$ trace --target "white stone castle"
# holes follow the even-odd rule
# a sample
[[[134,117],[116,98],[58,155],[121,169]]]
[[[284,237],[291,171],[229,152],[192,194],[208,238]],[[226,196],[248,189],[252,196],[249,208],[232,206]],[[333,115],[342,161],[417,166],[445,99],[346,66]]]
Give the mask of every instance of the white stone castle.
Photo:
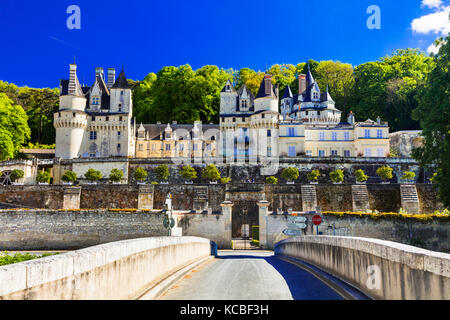
[[[379,118],[356,123],[353,113],[349,115],[347,122],[341,122],[341,111],[335,108],[335,103],[327,90],[323,93],[309,70],[306,75],[299,75],[299,94],[294,96],[289,86],[285,90],[280,106],[280,98],[278,86],[273,84],[271,75],[266,74],[255,97],[244,84],[237,91],[229,80],[220,94],[220,125],[203,125],[161,124],[140,125],[137,130],[132,118],[132,96],[123,70],[115,80],[115,69],[108,69],[107,82],[102,69],[97,67],[95,82],[91,87],[81,86],[76,75],[76,65],[71,64],[69,80],[61,80],[60,91],[60,108],[53,118],[56,131],[56,157],[61,159],[126,157],[131,158],[178,158],[201,157],[205,155],[227,159],[227,162],[246,161],[253,163],[276,157],[387,157],[389,152],[389,126]]]

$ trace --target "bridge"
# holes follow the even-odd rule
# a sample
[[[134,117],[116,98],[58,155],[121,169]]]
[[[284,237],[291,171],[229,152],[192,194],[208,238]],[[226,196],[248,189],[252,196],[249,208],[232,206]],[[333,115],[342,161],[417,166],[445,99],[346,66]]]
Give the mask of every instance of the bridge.
[[[394,299],[427,299],[448,300],[450,296],[450,254],[434,252],[393,242],[364,238],[321,236],[304,236],[284,240],[276,244],[274,251],[217,251],[217,246],[208,239],[193,237],[158,237],[127,240],[104,244],[62,254],[0,267],[0,300],[31,300],[35,299],[72,300],[132,299],[151,300],[159,299],[180,300],[287,300]]]

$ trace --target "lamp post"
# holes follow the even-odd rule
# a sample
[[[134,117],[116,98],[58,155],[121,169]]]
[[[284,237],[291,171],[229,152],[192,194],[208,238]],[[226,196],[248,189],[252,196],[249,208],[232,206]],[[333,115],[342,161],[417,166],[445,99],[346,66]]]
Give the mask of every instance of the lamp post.
[[[168,236],[171,236],[171,230],[175,225],[175,221],[172,216],[172,195],[169,193],[166,198],[165,207],[163,211],[164,213],[165,211],[166,215],[164,219],[163,224],[166,229],[168,229]]]

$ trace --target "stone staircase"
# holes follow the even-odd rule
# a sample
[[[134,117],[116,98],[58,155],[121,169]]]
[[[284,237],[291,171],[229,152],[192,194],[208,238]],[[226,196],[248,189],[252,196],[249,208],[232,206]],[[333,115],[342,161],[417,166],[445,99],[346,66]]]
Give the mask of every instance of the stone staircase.
[[[356,212],[368,210],[370,209],[369,198],[367,187],[366,185],[352,185],[352,191],[353,211]]]
[[[401,201],[402,203],[411,202],[419,202],[419,200],[416,187],[414,186],[416,185],[401,185],[400,188],[401,197]]]
[[[302,185],[301,188],[302,199],[302,203],[303,211],[315,211],[317,206],[317,199],[316,190],[314,185]]]

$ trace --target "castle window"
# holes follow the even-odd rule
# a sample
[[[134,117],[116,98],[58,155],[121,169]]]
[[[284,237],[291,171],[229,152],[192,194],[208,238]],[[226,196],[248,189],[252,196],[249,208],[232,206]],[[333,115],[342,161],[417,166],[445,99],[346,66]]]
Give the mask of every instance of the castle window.
[[[95,116],[92,116],[91,120],[94,121],[95,121]]]
[[[314,100],[318,100],[319,99],[319,95],[318,92],[314,92],[313,94],[313,98]]]
[[[365,129],[365,135],[364,133],[365,138],[370,138],[370,129]]]
[[[90,131],[90,140],[96,140],[97,138],[97,132],[95,131]]]
[[[344,132],[344,139],[345,141],[349,141],[350,139],[350,133],[348,132]]]
[[[261,117],[263,120],[265,118],[265,114],[262,114]]]
[[[184,144],[179,144],[179,149],[180,151],[184,151]]]
[[[331,156],[338,156],[338,151],[336,150],[332,150],[331,152]]]
[[[76,117],[76,113],[73,113],[73,117]]]
[[[320,141],[324,141],[325,139],[325,133],[324,132],[320,132],[319,135],[319,139]]]
[[[267,147],[267,156],[270,157],[272,156],[272,148],[271,147]]]
[[[206,146],[206,150],[209,151],[211,151],[211,144],[207,144]]]
[[[193,151],[197,151],[198,149],[197,144],[193,144]]]
[[[119,152],[121,148],[121,146],[120,142],[118,145],[117,143],[117,148]]]
[[[58,113],[58,117],[60,118],[61,117],[61,113]]]
[[[93,97],[92,100],[92,104],[95,105],[99,105],[99,97]]]
[[[123,117],[121,115],[119,118],[119,121],[122,121],[123,119]]]
[[[117,134],[120,139],[121,133],[121,131],[118,131]]]
[[[366,148],[364,153],[365,157],[371,157],[372,156],[371,149],[370,148]]]
[[[166,144],[165,146],[165,150],[168,151],[172,150],[171,149],[171,145],[170,144]]]
[[[109,121],[109,117],[107,115],[105,118],[105,121]]]
[[[377,151],[377,157],[383,157],[384,155],[384,150],[382,148],[378,148]]]
[[[242,118],[242,122],[246,122],[246,118]]]
[[[120,95],[124,95],[124,91],[121,91]]]
[[[295,128],[288,128],[288,136],[290,137],[294,137],[296,136],[295,131],[296,131]]]
[[[139,151],[143,151],[143,146],[144,145],[140,144],[139,144],[138,148],[139,146]]]
[[[122,106],[120,103],[118,106],[118,112],[122,112]]]
[[[381,129],[378,129],[377,132],[377,137],[378,139],[382,139],[383,137],[383,133]]]
[[[306,156],[311,157],[312,157],[312,151],[310,150],[306,150]]]
[[[233,118],[233,122],[236,122],[236,118]]]
[[[318,154],[320,158],[321,157],[325,157],[325,151],[323,150],[319,150]]]
[[[271,137],[271,130],[267,130],[267,137]]]
[[[350,151],[348,150],[344,150],[344,157],[350,157],[351,155],[350,156]]]
[[[333,141],[337,141],[337,133],[336,132],[332,132],[332,139]]]

